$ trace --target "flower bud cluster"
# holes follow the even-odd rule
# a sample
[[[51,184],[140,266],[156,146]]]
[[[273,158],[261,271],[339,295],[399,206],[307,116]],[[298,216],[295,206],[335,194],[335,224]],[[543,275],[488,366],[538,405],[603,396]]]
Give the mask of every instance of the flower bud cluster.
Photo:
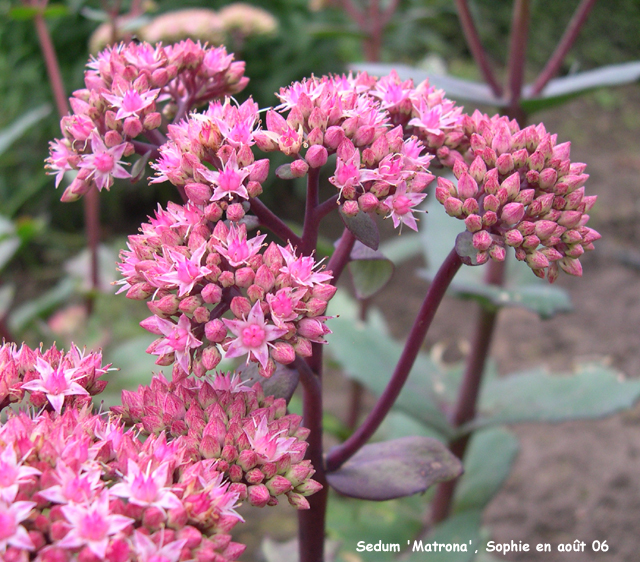
[[[90,403],[91,397],[101,392],[108,382],[99,379],[109,370],[110,365],[103,366],[101,352],[87,353],[72,344],[70,351],[59,350],[54,346],[45,351],[41,349],[32,350],[23,344],[19,349],[15,343],[4,343],[0,348],[0,410],[12,403],[20,402],[25,396],[25,391],[29,392],[28,403],[32,406],[60,413],[63,405],[81,407]]]
[[[453,150],[464,138],[461,127],[460,109],[445,98],[443,92],[432,87],[426,82],[415,88],[412,81],[401,82],[394,71],[390,76],[380,79],[360,73],[355,76],[333,76],[307,79],[280,90],[281,105],[267,113],[267,129],[254,132],[256,145],[264,151],[278,150],[297,159],[290,164],[293,176],[303,176],[310,169],[324,165],[329,155],[337,152],[337,167],[330,180],[340,192],[338,201],[346,215],[352,216],[361,211],[378,213],[392,217],[395,227],[405,224],[410,228],[417,229],[413,211],[425,196],[422,192],[434,178],[427,170],[434,155],[440,156],[447,162],[453,159]]]
[[[245,224],[212,220],[199,206],[189,203],[185,207],[170,203],[167,210],[158,209],[155,218],[142,225],[141,234],[129,237],[128,250],[122,252],[119,268],[124,278],[119,282],[129,298],[147,301],[153,315],[140,323],[145,329],[160,336],[147,351],[159,356],[157,363],[163,365],[177,364],[183,372],[192,372],[199,376],[216,367],[224,354],[228,358],[247,356],[247,360],[259,363],[259,373],[267,378],[273,374],[277,363],[288,364],[294,361],[296,354],[303,357],[311,356],[311,342],[323,343],[328,330],[324,313],[336,288],[330,284],[331,272],[320,270],[313,257],[298,257],[290,245],[285,247],[272,243],[265,249],[264,234],[248,238]],[[232,318],[222,318],[229,310]]]
[[[253,131],[258,121],[258,105],[250,99],[238,106],[234,105],[228,97],[224,102],[214,101],[204,113],[194,113],[178,124],[169,126],[169,141],[159,148],[160,158],[151,165],[157,171],[152,183],[168,181],[184,191],[189,201],[203,208],[207,217],[214,222],[223,217],[236,222],[242,218],[248,208],[248,200],[262,193],[262,184],[268,176],[269,159],[255,160],[251,147],[254,143]]]
[[[505,260],[505,246],[515,247],[516,258],[527,263],[536,276],[555,281],[561,269],[570,275],[581,276],[582,268],[579,259],[584,252],[593,249],[593,243],[601,235],[586,225],[597,196],[586,196],[584,185],[589,176],[584,173],[586,164],[570,162],[570,142],[557,144],[557,135],[548,134],[543,124],[527,127],[521,130],[515,120],[496,116],[490,118],[476,111],[471,117],[465,115],[464,122],[465,131],[471,142],[464,161],[455,161],[453,171],[458,180],[457,185],[443,178],[439,178],[435,196],[444,206],[447,213],[464,221],[476,254],[470,258],[473,264],[485,263],[489,258],[499,261]]]
[[[56,175],[56,187],[67,170],[78,170],[77,177],[66,190],[62,199],[68,202],[79,198],[95,185],[99,190],[111,188],[114,178],[131,177],[123,166],[122,158],[134,152],[133,140],[142,135],[155,140],[164,117],[171,120],[182,104],[199,103],[242,90],[249,81],[244,76],[244,62],[233,62],[233,55],[228,55],[224,47],[212,48],[187,40],[171,46],[158,45],[154,47],[147,43],[120,44],[103,51],[89,63],[85,76],[85,88],[75,91],[70,99],[73,115],[62,118],[61,127],[63,138],[52,141],[47,166],[51,173]]]
[[[239,491],[231,489],[230,473],[213,461],[185,456],[187,446],[182,437],[162,433],[142,439],[136,430],[126,428],[118,417],[94,414],[90,403],[65,400],[59,408],[42,408],[35,415],[32,409],[11,412],[0,428],[0,559],[9,562],[36,559],[43,562],[99,561],[130,562],[198,560],[216,562],[236,560],[246,547],[231,541],[230,530],[242,519],[235,511],[239,501]],[[54,348],[44,352],[5,345],[0,352],[1,377],[15,376],[15,370],[28,372],[35,361],[35,371],[61,371],[62,367],[78,363],[78,374],[86,380],[100,363],[98,354],[90,354],[78,361],[77,347],[66,355]],[[22,389],[31,391],[30,406],[36,404],[36,391],[30,387],[36,379],[22,383]]]
[[[253,506],[277,505],[279,496],[286,495],[289,503],[298,509],[309,509],[307,497],[322,488],[319,483],[311,479],[315,471],[308,460],[303,460],[307,445],[305,441],[310,431],[300,426],[301,416],[286,413],[285,399],[265,396],[259,383],[250,388],[242,384],[238,375],[218,375],[212,379],[197,379],[178,377],[170,382],[160,376],[155,376],[149,387],[139,387],[137,392],[123,391],[123,407],[114,409],[122,414],[127,423],[133,424],[146,435],[166,434],[168,439],[179,439],[184,446],[183,454],[194,462],[210,462],[231,481],[229,492],[237,493],[240,500],[248,500]]]

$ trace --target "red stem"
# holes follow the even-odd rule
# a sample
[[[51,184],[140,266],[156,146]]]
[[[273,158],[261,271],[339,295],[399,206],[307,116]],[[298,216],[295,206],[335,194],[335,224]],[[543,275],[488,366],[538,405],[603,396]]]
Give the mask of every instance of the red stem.
[[[298,250],[304,255],[311,255],[317,245],[318,230],[320,221],[316,214],[316,210],[319,204],[319,188],[320,168],[310,168],[307,175],[307,187],[305,209],[305,216],[303,226],[302,242]]]
[[[342,444],[332,449],[327,456],[326,463],[328,473],[337,470],[363,446],[367,443],[383,421],[398,397],[408,377],[419,352],[432,321],[449,285],[462,264],[462,261],[454,249],[449,254],[441,266],[433,280],[413,325],[405,346],[390,380],[374,407],[360,427]]]
[[[454,427],[459,427],[474,419],[486,361],[489,352],[497,318],[497,311],[481,308],[476,327],[472,348],[468,358],[464,376],[450,421]],[[447,518],[450,512],[458,479],[454,479],[443,483],[438,486],[432,505],[432,523],[436,524]],[[503,284],[505,266],[504,262],[497,262],[491,261],[488,267],[486,283],[497,285]],[[463,459],[469,440],[468,434],[450,443],[449,449],[459,458]]]
[[[44,18],[41,13],[37,13],[34,17],[34,22],[41,48],[54,98],[58,112],[61,118],[65,116],[69,113],[68,101],[66,96],[59,66],[54,47]]]
[[[558,72],[562,63],[578,36],[592,8],[597,0],[582,0],[578,6],[553,54],[535,81],[532,88],[531,96],[535,96],[539,95],[547,84]]]
[[[521,97],[524,78],[524,72],[529,25],[529,0],[516,0],[514,6],[512,19],[511,34],[508,68],[508,76],[510,109],[514,110],[519,107],[519,102]]]
[[[481,42],[466,0],[456,0],[456,5],[459,16],[467,44],[487,83],[496,97],[499,98],[504,94],[502,88],[496,79]]]
[[[327,270],[331,271],[333,275],[332,284],[335,285],[340,277],[344,269],[350,260],[350,255],[356,240],[355,236],[346,228],[345,228],[336,248],[327,264]]]

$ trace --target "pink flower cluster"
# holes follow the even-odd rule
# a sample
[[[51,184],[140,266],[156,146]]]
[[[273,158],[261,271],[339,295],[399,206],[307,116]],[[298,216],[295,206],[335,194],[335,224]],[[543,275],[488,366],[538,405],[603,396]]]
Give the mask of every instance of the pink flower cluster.
[[[108,382],[99,379],[109,370],[110,365],[103,366],[101,352],[88,353],[72,345],[70,350],[65,353],[54,346],[44,352],[40,349],[32,350],[23,344],[19,349],[15,343],[4,343],[0,348],[0,410],[12,403],[20,402],[25,396],[25,391],[29,392],[28,401],[31,406],[60,413],[63,405],[79,408],[91,403],[91,397],[102,392]]]
[[[515,247],[516,258],[527,263],[536,276],[555,281],[561,269],[571,275],[581,276],[582,268],[579,259],[584,252],[593,249],[593,243],[601,235],[586,225],[597,196],[586,196],[584,185],[589,176],[584,173],[586,164],[570,162],[570,142],[557,144],[557,135],[548,134],[543,124],[520,129],[515,120],[497,116],[490,118],[476,111],[472,117],[464,116],[465,133],[470,137],[470,146],[464,160],[456,160],[452,170],[458,179],[457,186],[443,178],[439,178],[436,197],[448,214],[464,220],[475,255],[470,258],[473,264],[485,263],[489,258],[499,261],[505,260],[505,246]]]
[[[131,155],[135,149],[132,141],[142,135],[154,141],[165,137],[157,130],[164,118],[171,119],[179,112],[217,97],[238,92],[246,86],[248,80],[244,75],[244,62],[233,62],[233,55],[228,55],[224,47],[212,48],[188,40],[169,46],[152,46],[147,43],[120,44],[105,50],[88,64],[89,69],[85,73],[85,88],[74,92],[70,99],[73,115],[65,117],[61,120],[62,139],[52,141],[47,166],[51,173],[56,175],[56,187],[67,170],[78,170],[77,177],[64,193],[62,200],[71,201],[80,197],[95,185],[100,190],[110,188],[115,178],[128,178],[131,174],[124,168],[123,157]]]
[[[360,211],[373,212],[391,217],[396,227],[403,224],[417,231],[414,209],[425,197],[424,190],[435,177],[426,170],[435,154],[445,162],[453,161],[453,151],[464,139],[461,124],[461,109],[445,98],[443,90],[437,90],[425,82],[415,88],[412,81],[401,82],[395,72],[381,80],[362,73],[357,75],[311,78],[282,89],[278,96],[283,103],[267,113],[266,130],[257,130],[253,136],[258,147],[266,151],[278,150],[296,158],[290,165],[292,176],[303,176],[312,168],[317,168],[325,164],[329,155],[337,152],[337,167],[330,180],[339,190],[339,201],[345,214],[352,216]]]
[[[296,354],[303,357],[311,356],[311,342],[323,343],[328,330],[325,325],[327,302],[335,292],[330,272],[320,270],[312,257],[298,257],[291,246],[264,245],[265,234],[249,238],[244,224],[218,220],[214,225],[199,205],[188,203],[185,207],[170,203],[167,210],[158,209],[156,216],[142,226],[142,233],[129,237],[129,250],[121,252],[122,291],[126,290],[129,298],[142,300],[149,299],[148,306],[154,315],[140,323],[144,328],[160,336],[147,351],[159,356],[157,363],[163,365],[175,363],[184,372],[192,372],[199,376],[216,367],[224,354],[229,358],[246,356],[247,360],[259,363],[260,373],[266,377],[273,375],[277,363],[286,364],[294,362]],[[234,316],[229,319],[221,317],[228,311]]]
[[[204,113],[194,113],[187,119],[168,127],[168,141],[159,148],[160,158],[151,165],[157,171],[157,177],[151,183],[169,181],[184,191],[189,201],[203,208],[208,220],[214,222],[226,215],[227,220],[238,221],[245,215],[248,200],[263,193],[261,184],[267,178],[270,162],[266,159],[255,160],[252,150],[254,129],[258,121],[258,105],[250,99],[238,106],[234,105],[228,97],[224,102],[212,102]]]
[[[184,446],[184,456],[195,463],[204,462],[214,463],[217,470],[225,474],[231,482],[229,491],[237,494],[239,500],[248,500],[253,506],[278,505],[278,496],[286,495],[290,504],[299,509],[308,509],[309,505],[305,497],[318,491],[322,486],[311,478],[315,472],[309,461],[303,459],[307,446],[306,439],[310,431],[300,426],[301,416],[286,413],[285,399],[265,396],[258,382],[251,388],[244,386],[238,376],[227,374],[211,379],[195,379],[184,377],[170,381],[155,375],[149,387],[139,387],[137,392],[123,391],[123,407],[113,409],[122,414],[127,423],[134,424],[144,435],[167,435],[167,439],[178,439]]]
[[[303,461],[308,431],[300,426],[300,417],[287,415],[285,401],[265,396],[259,383],[247,389],[235,375],[218,375],[210,380],[182,378],[170,383],[156,376],[150,387],[141,387],[137,393],[123,393],[124,406],[107,415],[93,413],[91,403],[64,400],[59,408],[43,408],[34,413],[38,392],[52,391],[31,389],[30,410],[12,411],[0,426],[0,559],[6,562],[26,562],[33,559],[43,562],[176,562],[181,561],[224,562],[238,559],[246,547],[231,540],[230,530],[242,519],[235,510],[246,497],[253,505],[277,504],[276,496],[286,494],[290,503],[299,509],[309,508],[306,497],[321,488],[311,477],[314,471],[309,461]],[[57,390],[65,385],[84,399],[88,372],[100,363],[98,354],[90,354],[78,363],[79,383],[64,378],[68,366],[78,357],[77,347],[66,354],[53,348],[43,353],[6,344],[0,351],[0,377],[14,398],[36,380],[15,382],[34,363],[39,374],[59,373]],[[125,421],[139,426],[127,429]]]

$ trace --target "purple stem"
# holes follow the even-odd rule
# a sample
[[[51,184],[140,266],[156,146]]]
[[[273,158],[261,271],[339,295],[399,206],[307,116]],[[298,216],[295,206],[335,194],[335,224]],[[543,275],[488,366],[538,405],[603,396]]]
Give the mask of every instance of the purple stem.
[[[307,175],[307,187],[304,222],[302,240],[299,250],[303,255],[311,255],[317,246],[318,229],[320,220],[317,215],[316,210],[319,204],[319,188],[320,168],[310,168]]]
[[[557,74],[564,59],[576,40],[596,0],[582,0],[578,6],[553,54],[533,84],[531,95],[535,96],[539,95],[550,80]]]
[[[344,269],[350,260],[350,255],[356,240],[355,236],[346,228],[345,228],[336,248],[327,264],[327,270],[331,271],[333,275],[332,284],[336,284]]]
[[[160,155],[157,145],[140,141],[133,140],[129,142],[131,142],[137,154],[144,155],[150,152],[149,160],[157,160]]]
[[[487,57],[476,28],[466,0],[456,0],[456,5],[459,16],[467,44],[487,83],[496,97],[499,98],[503,96],[503,89],[497,81]]]
[[[516,0],[514,6],[512,19],[511,34],[508,68],[508,74],[510,110],[514,111],[518,108],[522,92],[522,86],[524,78],[524,72],[529,25],[529,0]]]
[[[367,443],[383,421],[398,397],[408,377],[422,345],[427,332],[438,308],[452,280],[463,263],[454,248],[449,254],[441,266],[433,280],[412,327],[408,338],[390,381],[374,407],[360,427],[342,444],[332,449],[327,456],[326,465],[328,472],[337,470],[363,446]]]
[[[474,419],[476,412],[476,407],[486,362],[491,344],[497,317],[497,311],[481,308],[477,323],[473,342],[455,407],[451,416],[450,422],[455,427],[459,427]],[[443,483],[438,486],[432,505],[432,523],[436,524],[447,518],[450,512],[458,479],[454,479]],[[490,284],[501,285],[504,279],[505,263],[491,261],[488,267],[486,282]],[[470,438],[469,433],[449,444],[449,448],[458,458],[463,459]]]
[[[302,242],[301,238],[294,233],[288,226],[257,198],[251,198],[250,201],[251,209],[258,218],[261,225],[267,227],[283,241],[285,242],[290,242],[294,246],[299,246]]]
[[[319,222],[327,215],[331,212],[338,209],[338,204],[339,194],[335,194],[318,205],[315,210],[316,220]]]

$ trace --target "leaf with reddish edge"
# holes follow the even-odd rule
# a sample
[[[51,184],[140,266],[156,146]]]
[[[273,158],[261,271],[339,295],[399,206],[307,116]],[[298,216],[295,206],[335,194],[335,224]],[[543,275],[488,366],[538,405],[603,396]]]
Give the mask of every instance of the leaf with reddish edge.
[[[357,240],[351,253],[351,260],[349,264],[349,268],[352,278],[357,298],[362,299],[366,299],[376,294],[386,285],[393,275],[395,267],[392,261],[388,259],[379,251],[371,249]]]
[[[359,241],[366,246],[374,250],[378,249],[380,237],[377,225],[373,218],[368,213],[361,211],[355,216],[346,216],[340,207],[340,216],[346,227],[355,237]]]
[[[260,382],[266,396],[274,395],[277,398],[284,398],[288,404],[298,384],[300,375],[297,369],[288,367],[282,364],[276,363],[276,369],[273,375],[268,379],[266,379],[258,373],[258,363],[250,363],[236,370],[245,384],[250,387],[257,382]]]
[[[431,438],[414,436],[366,445],[339,469],[326,475],[331,486],[343,495],[356,498],[375,501],[384,501],[424,492],[432,485],[455,478],[462,473],[462,464],[440,441]]]

